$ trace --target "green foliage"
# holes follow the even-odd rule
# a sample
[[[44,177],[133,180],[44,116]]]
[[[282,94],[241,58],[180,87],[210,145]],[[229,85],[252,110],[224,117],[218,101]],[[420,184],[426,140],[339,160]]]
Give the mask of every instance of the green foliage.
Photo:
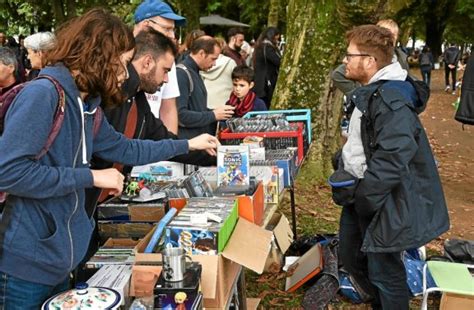
[[[212,0],[214,1],[208,1],[206,11],[208,15],[216,13],[222,6],[223,5],[222,1],[216,0]]]
[[[471,27],[467,27],[464,25],[472,25],[474,22],[474,2],[466,0],[459,0],[457,4],[456,9],[454,13],[450,18],[445,32],[444,39],[450,42],[454,42],[458,44],[463,44],[468,43],[472,44],[474,41],[474,33]]]

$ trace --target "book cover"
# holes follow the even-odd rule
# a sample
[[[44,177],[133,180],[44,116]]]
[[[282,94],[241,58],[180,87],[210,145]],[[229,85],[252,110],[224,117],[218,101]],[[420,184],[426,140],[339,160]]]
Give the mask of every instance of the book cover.
[[[218,187],[241,186],[249,186],[250,182],[249,165],[249,147],[245,145],[235,146],[226,146],[218,146],[217,162],[218,180],[217,185]]]
[[[289,267],[289,275],[286,279],[285,291],[289,292],[293,292],[302,285],[316,275],[322,271],[323,267],[323,260],[321,244],[317,243],[294,263],[294,264]]]

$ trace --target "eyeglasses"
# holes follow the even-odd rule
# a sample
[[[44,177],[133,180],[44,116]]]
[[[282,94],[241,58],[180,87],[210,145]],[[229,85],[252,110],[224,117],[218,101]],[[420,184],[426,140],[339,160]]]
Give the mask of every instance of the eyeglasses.
[[[373,57],[372,55],[368,54],[362,54],[364,53],[359,54],[347,53],[346,52],[345,57],[348,61],[350,61],[352,57]]]
[[[167,26],[156,21],[151,19],[148,19],[148,21],[152,23],[157,25],[158,26],[163,29],[163,32],[175,35],[175,28],[173,27]]]

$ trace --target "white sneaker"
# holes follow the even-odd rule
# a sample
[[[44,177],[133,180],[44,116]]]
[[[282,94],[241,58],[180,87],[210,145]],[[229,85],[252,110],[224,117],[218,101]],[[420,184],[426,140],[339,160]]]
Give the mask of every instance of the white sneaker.
[[[449,92],[450,90],[450,86],[448,85],[447,87],[446,85],[445,92]]]
[[[452,95],[456,95],[457,94],[455,90],[454,92],[453,90]]]

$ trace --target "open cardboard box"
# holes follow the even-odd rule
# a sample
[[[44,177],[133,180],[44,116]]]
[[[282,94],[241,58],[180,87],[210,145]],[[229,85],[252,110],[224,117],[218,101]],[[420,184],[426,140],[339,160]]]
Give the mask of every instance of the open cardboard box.
[[[284,215],[279,213],[275,213],[271,218],[265,228],[267,230],[273,232],[274,238],[271,249],[270,253],[265,264],[264,271],[267,272],[273,269],[272,265],[277,265],[279,270],[283,266],[283,262],[284,254],[288,249],[293,241],[294,236],[288,219]]]
[[[264,271],[265,264],[271,248],[271,243],[274,237],[274,233],[258,226],[240,217],[233,233],[224,250],[220,255],[192,255],[192,260],[201,263],[202,267],[202,274],[201,278],[202,292],[204,296],[204,306],[207,308],[223,308],[227,302],[232,291],[232,287],[237,279],[241,271],[241,266],[244,266],[260,274]],[[146,254],[144,251],[152,236],[154,228],[142,240],[136,247],[135,262],[140,263],[161,262],[161,254],[157,253]],[[244,252],[243,249],[250,249]]]
[[[139,242],[139,240],[135,240],[128,238],[109,238],[103,245],[102,247],[113,248],[121,249],[122,248],[130,248],[135,249]]]
[[[442,310],[470,310],[474,309],[474,297],[472,296],[462,295],[451,293],[443,293],[441,300],[439,309]]]
[[[264,194],[263,185],[261,181],[259,181],[256,188],[255,193],[251,196],[247,196],[243,195],[238,197],[238,201],[239,217],[243,218],[260,226],[263,222],[264,208]]]

